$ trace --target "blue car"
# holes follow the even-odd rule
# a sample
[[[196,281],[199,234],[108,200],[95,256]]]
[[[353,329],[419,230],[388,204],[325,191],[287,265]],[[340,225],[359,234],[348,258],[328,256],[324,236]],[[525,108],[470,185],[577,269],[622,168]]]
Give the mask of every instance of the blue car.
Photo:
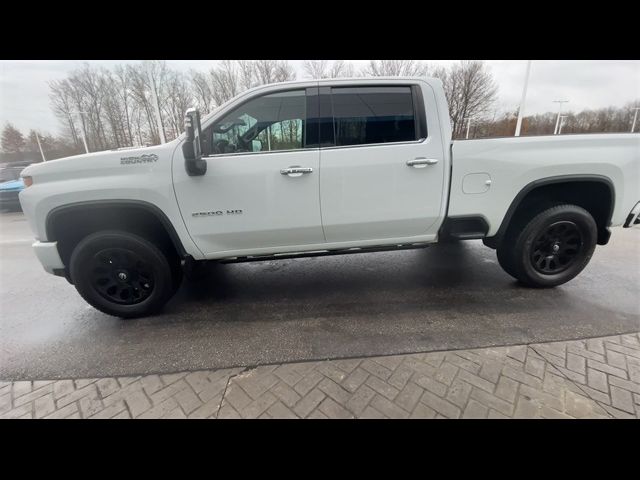
[[[0,169],[0,209],[13,211],[22,210],[19,201],[19,193],[24,188],[24,184],[22,178],[20,178],[20,172],[24,169],[24,165],[19,167],[7,167]]]

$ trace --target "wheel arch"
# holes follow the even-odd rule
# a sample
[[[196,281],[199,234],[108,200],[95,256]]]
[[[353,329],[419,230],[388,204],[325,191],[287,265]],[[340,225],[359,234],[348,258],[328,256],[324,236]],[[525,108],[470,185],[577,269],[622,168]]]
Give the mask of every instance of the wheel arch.
[[[46,215],[45,230],[48,241],[59,241],[58,249],[64,264],[68,266],[68,261],[71,253],[69,249],[83,237],[99,229],[110,229],[118,227],[135,232],[149,228],[153,228],[155,233],[164,234],[163,241],[168,241],[179,258],[187,258],[188,254],[172,223],[163,211],[157,206],[144,200],[97,200],[77,202],[60,206],[53,209]],[[70,226],[77,232],[68,232],[63,229]],[[66,240],[70,245],[63,245]],[[95,216],[91,214],[100,214]]]
[[[608,228],[611,222],[615,206],[615,188],[611,179],[603,175],[589,174],[578,174],[574,175],[560,175],[535,180],[524,186],[513,199],[502,221],[498,230],[494,236],[483,239],[484,244],[495,249],[504,236],[509,226],[521,208],[535,199],[537,195],[541,195],[546,192],[553,192],[557,197],[551,199],[568,202],[572,201],[586,209],[593,215],[598,227],[598,244],[603,245],[608,243],[610,235]],[[600,196],[606,193],[607,197],[604,204],[595,203],[600,198],[590,197],[584,197],[585,191],[589,190],[595,186]],[[569,187],[566,191],[562,192],[561,187],[565,184]]]

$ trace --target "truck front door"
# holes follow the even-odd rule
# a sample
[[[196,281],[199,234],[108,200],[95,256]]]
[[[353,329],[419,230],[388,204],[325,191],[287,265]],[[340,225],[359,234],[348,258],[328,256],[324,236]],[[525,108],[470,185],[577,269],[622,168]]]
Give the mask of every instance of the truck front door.
[[[313,147],[307,144],[307,96],[304,88],[260,95],[244,102],[203,130],[202,136],[206,149],[207,173],[202,176],[190,177],[186,174],[183,161],[173,159],[174,184],[178,203],[188,230],[195,243],[208,258],[232,256],[237,252],[260,254],[260,249],[271,252],[276,247],[316,244],[324,243],[320,216],[319,193],[319,152],[316,134]],[[182,157],[179,148],[175,157]]]

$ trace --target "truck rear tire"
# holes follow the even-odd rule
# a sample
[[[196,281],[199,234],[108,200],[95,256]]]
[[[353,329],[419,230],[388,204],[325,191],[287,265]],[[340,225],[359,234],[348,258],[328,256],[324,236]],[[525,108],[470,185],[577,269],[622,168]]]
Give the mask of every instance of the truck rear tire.
[[[579,206],[565,204],[554,206],[532,216],[519,218],[511,225],[497,250],[498,261],[506,272],[527,286],[539,288],[555,287],[571,280],[585,268],[594,252],[597,240],[597,225],[590,213]]]
[[[131,318],[143,316],[157,312],[174,294],[179,284],[175,278],[175,270],[164,252],[155,245],[141,236],[121,231],[101,231],[89,235],[80,241],[73,251],[70,261],[70,275],[78,292],[90,305],[107,314],[124,318]]]

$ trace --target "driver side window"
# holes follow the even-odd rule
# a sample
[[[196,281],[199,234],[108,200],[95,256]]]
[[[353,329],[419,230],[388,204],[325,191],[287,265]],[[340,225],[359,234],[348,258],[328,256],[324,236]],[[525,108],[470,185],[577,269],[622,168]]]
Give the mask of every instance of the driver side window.
[[[296,90],[276,93],[255,98],[240,106],[220,119],[210,129],[210,134],[206,136],[211,139],[211,154],[268,152],[269,151],[299,149],[304,147],[304,129],[306,113],[306,99],[304,90]]]

